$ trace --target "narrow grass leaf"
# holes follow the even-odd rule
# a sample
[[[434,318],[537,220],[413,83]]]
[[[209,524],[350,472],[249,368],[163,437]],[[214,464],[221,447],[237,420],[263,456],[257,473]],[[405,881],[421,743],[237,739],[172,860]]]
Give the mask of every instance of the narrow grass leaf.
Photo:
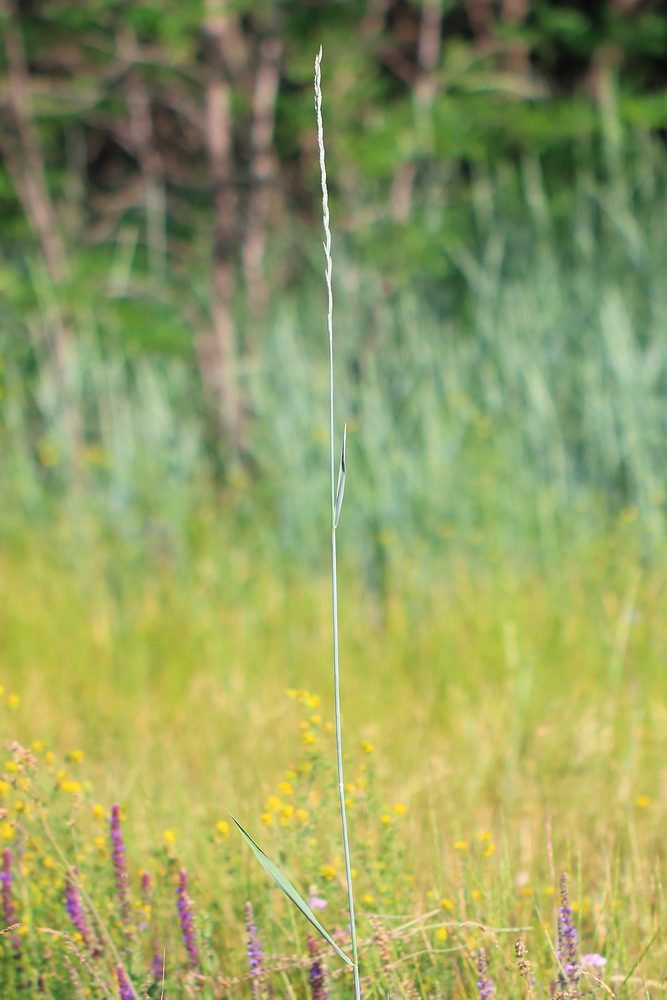
[[[346,473],[346,425],[345,423],[340,464],[336,492],[334,508],[334,527],[337,528],[343,501],[345,489]]]
[[[318,920],[310,908],[287,878],[254,841],[230,812],[231,818],[247,843],[253,851],[261,865],[279,887],[302,913],[318,932],[334,949],[341,958],[348,964],[353,966],[353,962],[340,948]]]

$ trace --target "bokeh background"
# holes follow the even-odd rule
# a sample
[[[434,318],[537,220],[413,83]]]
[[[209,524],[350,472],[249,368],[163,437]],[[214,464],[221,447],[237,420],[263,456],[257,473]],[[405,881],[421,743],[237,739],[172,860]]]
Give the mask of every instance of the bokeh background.
[[[528,3],[521,0],[331,3],[7,2],[2,7],[1,337],[2,530],[60,520],[79,531],[90,516],[106,537],[153,560],[187,558],[209,514],[278,561],[319,562],[326,507],[326,352],[319,182],[312,94],[313,55],[323,43],[326,135],[333,215],[340,422],[350,425],[350,472],[344,543],[382,592],[394,550],[446,557],[455,548],[550,552],[563,540],[641,519],[644,530],[662,535],[666,415],[664,239],[667,8],[656,2]]]
[[[588,872],[604,871],[620,841],[655,845],[667,812],[664,709],[665,473],[667,466],[667,150],[667,4],[626,0],[585,3],[465,0],[227,2],[2,0],[0,58],[0,357],[0,653],[5,686],[21,699],[11,736],[85,754],[100,799],[125,803],[131,823],[150,832],[179,825],[197,852],[227,805],[254,817],[299,743],[286,687],[315,692],[330,719],[327,351],[320,192],[312,81],[314,56],[322,43],[325,128],[333,229],[338,429],[348,423],[348,488],[339,530],[344,705],[351,747],[373,742],[388,800],[406,804],[405,829],[428,839],[423,817],[438,815],[440,845],[500,824],[518,872],[544,865],[545,808],[559,818],[549,837],[593,857]],[[430,872],[430,847],[418,863]]]

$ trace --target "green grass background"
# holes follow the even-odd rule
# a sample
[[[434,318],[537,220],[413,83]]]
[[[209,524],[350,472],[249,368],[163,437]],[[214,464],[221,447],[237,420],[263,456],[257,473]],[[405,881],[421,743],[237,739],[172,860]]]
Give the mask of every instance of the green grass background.
[[[362,879],[390,890],[366,906],[410,918],[451,897],[458,921],[532,928],[530,941],[546,970],[555,903],[548,891],[567,868],[589,948],[609,956],[608,972],[640,996],[643,977],[660,984],[666,959],[662,937],[632,969],[664,919],[664,830],[667,817],[665,654],[666,347],[664,151],[638,134],[622,172],[602,182],[583,172],[563,205],[549,199],[531,165],[525,165],[521,225],[507,207],[518,194],[513,176],[478,181],[474,191],[479,239],[475,248],[451,251],[462,281],[448,308],[408,287],[382,291],[377,275],[361,266],[348,242],[336,257],[339,417],[348,421],[348,481],[340,530],[344,733],[353,776],[363,761],[362,740],[373,743],[373,796],[351,820],[352,849],[365,858]],[[122,801],[136,864],[162,849],[163,829],[176,830],[177,857],[196,874],[198,899],[217,913],[216,940],[242,963],[240,912],[245,897],[256,898],[276,952],[294,948],[293,919],[237,850],[215,844],[215,827],[229,808],[260,837],[266,799],[303,754],[298,713],[284,691],[304,687],[322,696],[324,720],[332,717],[327,536],[326,345],[316,259],[303,296],[278,302],[242,375],[251,416],[244,458],[219,468],[211,454],[193,367],[186,358],[133,354],[115,297],[77,298],[72,384],[87,439],[82,455],[69,455],[62,407],[48,367],[35,350],[28,366],[6,312],[1,427],[0,681],[22,704],[1,718],[3,740],[43,741],[59,755],[80,748],[91,802]],[[315,812],[321,846],[309,855],[293,828],[269,827],[264,834],[299,883],[322,882],[320,866],[335,857],[334,783],[325,768]],[[371,846],[392,861],[386,878],[373,869]],[[483,833],[492,834],[495,854],[484,858]],[[463,996],[473,980],[452,985]],[[409,806],[398,823],[394,804]]]

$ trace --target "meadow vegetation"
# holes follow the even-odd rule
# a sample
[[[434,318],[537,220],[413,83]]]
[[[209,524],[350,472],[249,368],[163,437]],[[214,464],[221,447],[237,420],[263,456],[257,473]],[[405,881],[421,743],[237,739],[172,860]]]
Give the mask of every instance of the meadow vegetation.
[[[663,17],[633,21],[627,77],[604,63],[623,21],[611,14],[598,52],[583,15],[541,3],[503,49],[481,56],[470,38],[447,48],[445,89],[436,66],[416,65],[417,78],[438,84],[427,103],[374,66],[383,51],[351,35],[352,4],[319,15],[334,54],[333,108],[337,419],[347,420],[347,490],[339,532],[341,645],[348,803],[363,996],[405,998],[659,997],[665,992],[665,827],[667,820],[667,708],[664,701],[667,418],[666,159],[660,93],[635,93],[637,64],[652,66]],[[166,159],[161,179],[107,147],[126,113],[109,66],[142,67],[156,122],[171,99],[179,116],[204,94],[195,5],[168,25],[156,0],[127,31],[113,4],[100,4],[98,24],[68,5],[48,5],[29,23],[1,8],[2,23],[22,30],[46,160],[45,185],[61,218],[68,273],[58,280],[13,185],[12,160],[0,174],[0,199],[9,238],[0,266],[0,713],[0,984],[3,998],[335,998],[352,995],[351,976],[258,869],[229,821],[232,812],[289,876],[343,948],[349,948],[346,889],[336,804],[328,550],[327,376],[321,249],[299,191],[309,172],[302,108],[312,44],[296,13],[284,31],[293,56],[277,102],[279,170],[271,182],[286,202],[266,230],[264,309],[256,316],[241,262],[229,302],[238,348],[239,439],[226,438],[201,369],[202,332],[215,308],[199,226],[209,207],[201,186],[176,190],[181,173]],[[526,69],[512,78],[484,75],[484,61],[530,53],[543,78],[564,83],[561,59],[585,52],[600,88],[595,98],[548,99]],[[111,223],[116,201],[96,198],[109,170],[143,173],[145,200]],[[238,171],[247,151],[249,75],[239,72],[232,122]],[[85,196],[70,182],[80,123],[107,153],[90,155]],[[65,44],[63,89],[50,91],[49,30]],[[269,28],[241,2],[238,17],[249,52]],[[391,5],[384,33],[401,51],[401,20],[415,5]],[[56,111],[53,102],[85,93],[99,74],[91,105]],[[118,86],[136,112],[137,78],[128,71]],[[392,200],[411,176],[404,217]],[[194,150],[192,164],[203,171],[203,147],[183,131]],[[460,4],[442,15],[456,34]],[[170,207],[154,198],[163,181]]]

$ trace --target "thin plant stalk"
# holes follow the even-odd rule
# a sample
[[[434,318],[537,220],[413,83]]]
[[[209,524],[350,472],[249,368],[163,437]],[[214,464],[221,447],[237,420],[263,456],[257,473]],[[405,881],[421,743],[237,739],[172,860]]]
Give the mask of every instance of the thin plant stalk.
[[[315,60],[315,101],[317,121],[317,135],[321,177],[325,267],[328,304],[327,309],[327,327],[329,346],[329,406],[330,428],[331,507],[332,614],[336,756],[344,857],[347,886],[354,976],[355,999],[360,1000],[361,995],[350,854],[346,812],[343,764],[340,688],[337,567],[337,527],[342,497],[341,478],[344,486],[345,464],[345,448],[344,444],[338,488],[336,483],[335,464],[333,321],[333,306],[331,237],[322,112],[321,66],[322,52],[321,46]]]

